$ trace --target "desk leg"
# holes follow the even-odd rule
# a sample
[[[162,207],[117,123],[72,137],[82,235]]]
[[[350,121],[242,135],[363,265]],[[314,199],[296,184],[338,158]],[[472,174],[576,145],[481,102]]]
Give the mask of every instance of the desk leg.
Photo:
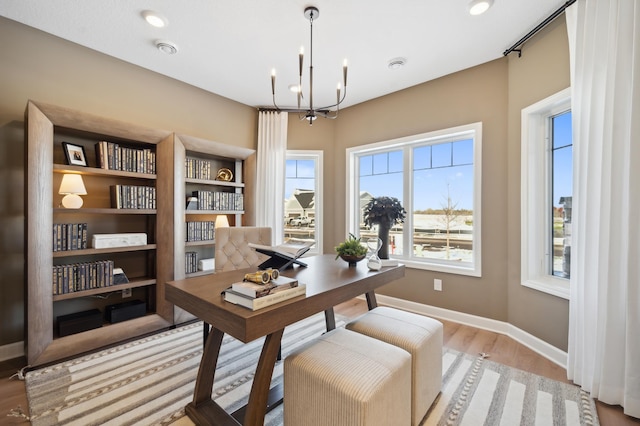
[[[276,360],[280,347],[284,329],[282,329],[267,336],[262,350],[254,378],[246,410],[245,418],[242,424],[246,426],[253,425],[258,426],[264,425],[264,418],[267,410],[269,391],[273,372]]]
[[[377,302],[374,290],[366,293],[366,298],[369,311],[377,307]]]
[[[324,311],[325,315],[326,330],[329,331],[333,330],[336,328],[335,321],[335,316],[333,307]]]
[[[196,406],[203,403],[211,401],[213,382],[218,358],[223,339],[224,333],[213,326],[206,341],[198,372],[194,393],[193,405]]]

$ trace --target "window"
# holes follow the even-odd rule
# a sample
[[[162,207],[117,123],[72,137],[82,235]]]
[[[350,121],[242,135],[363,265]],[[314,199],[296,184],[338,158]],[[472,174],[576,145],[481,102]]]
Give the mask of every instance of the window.
[[[571,224],[573,156],[570,89],[567,89],[522,110],[521,199],[522,218],[521,231],[521,272],[523,285],[551,294],[568,299],[571,252]]]
[[[323,155],[322,151],[294,151],[288,150],[286,158],[285,187],[284,212],[284,240],[291,238],[310,240],[317,242],[308,253],[322,254],[322,179],[320,179]]]
[[[347,190],[349,215],[347,222],[349,232],[357,234],[364,240],[377,236],[377,228],[369,229],[364,225],[363,208],[372,197],[387,196],[398,198],[407,212],[405,223],[394,226],[390,233],[389,257],[400,259],[409,267],[477,276],[481,276],[480,239],[481,123],[474,124],[351,148],[347,150],[347,172],[350,177]]]

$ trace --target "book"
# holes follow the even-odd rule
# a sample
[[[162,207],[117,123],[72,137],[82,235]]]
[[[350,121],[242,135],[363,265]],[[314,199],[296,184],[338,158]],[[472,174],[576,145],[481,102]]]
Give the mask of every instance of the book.
[[[298,258],[307,252],[315,243],[315,241],[295,240],[290,239],[285,243],[275,246],[268,246],[249,242],[248,246],[254,249],[263,251],[264,252],[268,252],[277,253],[292,258]]]
[[[298,286],[298,280],[287,277],[279,276],[278,278],[265,284],[259,284],[248,281],[233,283],[231,287],[233,291],[254,298],[259,298]]]
[[[227,288],[223,293],[224,300],[228,302],[242,306],[255,311],[301,295],[306,295],[306,284],[298,284],[298,286],[280,291],[276,293],[257,298],[253,298],[240,293],[234,292],[231,287]]]

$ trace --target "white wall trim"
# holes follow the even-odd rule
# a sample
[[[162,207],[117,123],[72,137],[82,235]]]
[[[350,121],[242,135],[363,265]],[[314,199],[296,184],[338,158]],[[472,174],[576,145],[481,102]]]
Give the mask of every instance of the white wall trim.
[[[24,356],[24,342],[20,341],[2,346],[0,346],[0,362],[21,357]]]
[[[567,353],[530,334],[509,323],[445,309],[378,294],[376,298],[379,304],[417,313],[486,330],[505,335],[511,338],[561,367],[566,369],[567,357]]]

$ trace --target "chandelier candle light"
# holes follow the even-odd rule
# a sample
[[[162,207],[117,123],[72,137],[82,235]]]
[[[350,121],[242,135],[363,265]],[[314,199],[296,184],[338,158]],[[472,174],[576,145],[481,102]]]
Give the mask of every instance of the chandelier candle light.
[[[297,109],[282,109],[277,106],[275,99],[275,84],[276,72],[273,68],[271,75],[271,80],[273,104],[277,111],[291,112],[295,112],[299,114],[300,119],[308,119],[310,126],[318,116],[333,119],[337,118],[339,110],[339,106],[344,100],[346,96],[347,78],[347,62],[345,58],[343,65],[343,83],[344,89],[342,92],[340,82],[337,86],[337,91],[336,102],[337,103],[319,108],[314,108],[313,101],[313,21],[319,18],[319,11],[316,7],[310,6],[305,8],[304,13],[305,18],[310,21],[310,54],[309,77],[309,99],[308,108],[301,107],[302,101],[304,99],[302,81],[304,54],[304,48],[301,47],[299,55],[299,83],[296,89],[297,93]],[[332,111],[333,107],[337,108]]]

